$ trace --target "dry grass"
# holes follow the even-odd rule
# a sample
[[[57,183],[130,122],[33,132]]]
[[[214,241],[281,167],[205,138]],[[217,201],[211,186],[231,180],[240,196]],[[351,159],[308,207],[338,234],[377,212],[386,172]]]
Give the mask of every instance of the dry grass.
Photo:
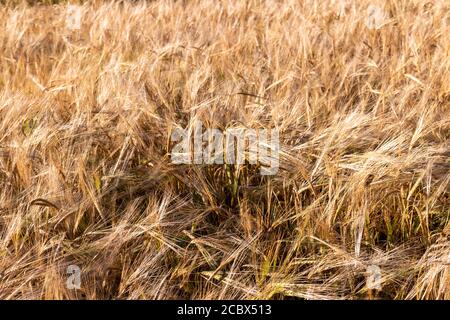
[[[378,1],[212,1],[94,2],[84,3],[81,31],[66,28],[66,4],[29,6],[8,1],[0,9],[0,298],[59,299],[207,299],[284,299],[290,297],[310,299],[450,299],[450,159],[450,3],[446,1],[404,0]],[[261,177],[257,166],[201,165],[175,165],[170,162],[170,134],[175,127],[188,127],[195,118],[219,129],[234,126],[279,128],[281,145],[280,170],[276,176]],[[385,12],[384,24],[375,29],[366,27],[368,5],[379,5]],[[73,263],[82,268],[81,290],[66,288],[66,268]],[[382,270],[382,290],[367,290],[366,269],[375,264]]]

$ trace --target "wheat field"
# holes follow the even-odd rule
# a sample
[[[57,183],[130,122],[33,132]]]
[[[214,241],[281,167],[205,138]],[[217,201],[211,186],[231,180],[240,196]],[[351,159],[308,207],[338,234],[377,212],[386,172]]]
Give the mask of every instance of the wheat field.
[[[3,1],[0,7],[0,299],[450,299],[450,2],[444,0],[278,1],[91,1],[80,3],[57,1]],[[171,134],[175,128],[191,128],[196,119],[213,128],[276,128],[279,132],[279,171],[273,176],[261,176],[258,165],[245,163],[241,165],[174,164],[171,160]],[[76,288],[68,286],[69,268],[78,268],[82,283]],[[372,270],[378,271],[376,288],[368,285]]]

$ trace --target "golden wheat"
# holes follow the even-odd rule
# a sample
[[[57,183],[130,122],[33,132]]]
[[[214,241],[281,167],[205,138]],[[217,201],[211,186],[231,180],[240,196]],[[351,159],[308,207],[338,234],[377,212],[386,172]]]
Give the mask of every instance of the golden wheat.
[[[0,8],[0,226],[0,299],[284,299],[291,296],[303,299],[450,299],[450,5],[449,1],[401,0],[379,1],[216,1],[111,2],[91,1],[74,8],[81,14],[80,26],[70,25],[69,3],[30,5],[20,1],[6,1]],[[280,169],[275,176],[261,176],[256,165],[176,165],[170,162],[172,129],[189,128],[196,119],[212,127],[278,128],[280,135]],[[66,284],[68,265],[81,267],[81,289],[68,288]],[[380,288],[372,289],[366,285],[369,269],[375,265],[381,271]]]

